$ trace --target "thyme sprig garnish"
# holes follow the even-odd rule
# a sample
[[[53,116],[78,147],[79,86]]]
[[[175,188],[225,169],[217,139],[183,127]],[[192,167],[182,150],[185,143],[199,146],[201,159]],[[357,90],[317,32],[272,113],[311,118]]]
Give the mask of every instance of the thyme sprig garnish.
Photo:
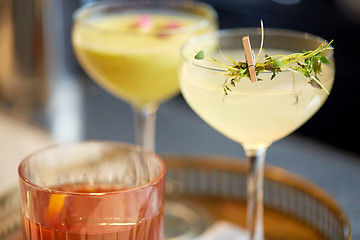
[[[277,55],[271,56],[265,55],[265,58],[256,61],[255,66],[257,81],[261,81],[264,80],[258,77],[260,72],[272,72],[271,81],[276,77],[278,73],[285,71],[290,71],[305,76],[313,87],[322,89],[328,94],[330,93],[321,82],[318,77],[322,70],[322,64],[330,64],[331,62],[323,53],[325,50],[332,49],[331,44],[333,41],[328,42],[323,42],[320,46],[313,50],[305,51],[301,53],[294,53],[287,55]],[[246,61],[242,62],[242,61],[237,62],[228,56],[223,55],[220,48],[221,55],[228,61],[227,65],[212,57],[206,57],[203,50],[199,51],[194,58],[199,60],[204,59],[218,65],[225,72],[226,78],[223,87],[226,96],[231,91],[231,87],[235,87],[237,82],[239,82],[242,78],[246,77],[250,79],[249,68]],[[257,57],[258,58],[262,49],[262,42]]]

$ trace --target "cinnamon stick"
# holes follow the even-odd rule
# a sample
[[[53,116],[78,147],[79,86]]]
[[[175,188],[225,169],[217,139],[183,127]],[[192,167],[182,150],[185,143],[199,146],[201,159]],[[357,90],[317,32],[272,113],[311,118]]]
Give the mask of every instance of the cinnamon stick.
[[[245,53],[246,60],[248,67],[250,76],[250,80],[253,82],[256,82],[257,80],[255,68],[255,61],[252,53],[250,41],[249,36],[246,36],[242,38],[243,45]]]

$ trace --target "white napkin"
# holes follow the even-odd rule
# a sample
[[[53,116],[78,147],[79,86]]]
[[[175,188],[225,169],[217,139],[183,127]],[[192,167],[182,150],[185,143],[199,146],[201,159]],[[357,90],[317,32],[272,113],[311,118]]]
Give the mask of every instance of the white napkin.
[[[248,235],[246,231],[240,227],[236,225],[229,222],[223,221],[219,221],[215,223],[208,229],[199,237],[194,240],[218,240],[222,239],[231,240],[246,240],[248,239]]]

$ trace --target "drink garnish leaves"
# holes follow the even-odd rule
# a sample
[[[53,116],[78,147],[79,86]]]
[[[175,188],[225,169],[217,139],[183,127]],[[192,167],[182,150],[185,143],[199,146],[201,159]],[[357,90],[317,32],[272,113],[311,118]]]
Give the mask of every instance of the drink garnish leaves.
[[[195,59],[200,60],[204,59],[213,63],[221,67],[221,70],[225,72],[226,78],[223,87],[226,96],[231,91],[231,87],[235,87],[237,82],[239,82],[242,78],[246,77],[253,81],[251,75],[252,67],[255,71],[256,77],[256,81],[260,81],[264,80],[258,77],[260,72],[272,72],[271,80],[275,79],[278,73],[285,71],[290,71],[304,76],[308,79],[308,83],[313,87],[323,89],[328,94],[330,93],[321,82],[318,77],[322,70],[322,64],[331,64],[331,61],[327,57],[323,55],[324,51],[332,49],[331,44],[333,41],[321,43],[316,49],[312,50],[304,51],[300,53],[294,53],[287,55],[279,55],[271,56],[265,55],[265,58],[258,60],[260,53],[262,50],[264,35],[262,21],[261,23],[261,28],[262,32],[260,49],[254,66],[249,65],[247,57],[245,62],[239,61],[237,62],[228,56],[224,57],[228,63],[223,63],[211,57],[206,57],[203,50],[197,52]]]

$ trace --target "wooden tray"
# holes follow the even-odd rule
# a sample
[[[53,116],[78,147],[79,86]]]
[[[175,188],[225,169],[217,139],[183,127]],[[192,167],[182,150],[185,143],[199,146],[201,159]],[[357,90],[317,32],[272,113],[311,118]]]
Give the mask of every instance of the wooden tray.
[[[246,201],[246,174],[248,167],[247,161],[223,156],[199,156],[167,155],[164,158],[167,165],[165,234],[167,240],[193,239],[218,220],[225,220],[243,227],[245,226]],[[266,240],[282,240],[286,239],[297,240],[350,240],[352,235],[349,221],[345,213],[332,197],[319,187],[304,179],[283,169],[267,165],[265,169],[264,192],[264,228]],[[0,239],[21,239],[18,194],[16,189],[0,199]]]

